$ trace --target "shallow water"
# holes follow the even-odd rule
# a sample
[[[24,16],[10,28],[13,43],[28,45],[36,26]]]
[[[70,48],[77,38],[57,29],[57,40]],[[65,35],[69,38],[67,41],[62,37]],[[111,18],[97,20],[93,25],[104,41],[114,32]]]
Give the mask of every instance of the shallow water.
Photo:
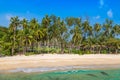
[[[51,67],[45,67],[31,68],[19,68],[11,70],[7,71],[9,72],[23,72],[27,73],[36,72],[42,72],[55,71],[67,70],[80,69],[98,69],[96,68],[101,69],[108,69],[106,68],[111,69],[113,68],[114,69],[120,68],[120,65],[111,65],[113,66],[109,65],[88,65],[86,66],[65,66]],[[4,71],[3,70],[3,72],[4,72]]]
[[[60,71],[51,72],[39,73],[26,73],[20,72],[22,73],[18,72],[20,73],[3,73],[5,74],[1,73],[0,76],[0,80],[120,80],[120,69],[115,69],[113,70],[76,70]]]

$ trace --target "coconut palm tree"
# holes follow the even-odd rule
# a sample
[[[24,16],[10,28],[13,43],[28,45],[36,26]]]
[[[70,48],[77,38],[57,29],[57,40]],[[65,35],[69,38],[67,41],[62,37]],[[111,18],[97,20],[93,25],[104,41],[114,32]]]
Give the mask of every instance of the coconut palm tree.
[[[91,31],[91,27],[89,22],[88,19],[86,20],[82,23],[82,30],[83,38],[83,42],[84,48],[83,46],[84,50],[89,49],[90,49],[90,42],[91,38],[90,37]]]
[[[71,30],[75,29],[74,28],[73,26],[75,26],[76,25],[75,20],[77,18],[71,17],[67,17],[65,20],[67,28],[68,28],[68,31],[71,35]],[[71,39],[72,39],[72,38],[71,37]]]
[[[105,37],[106,35],[106,38],[110,38],[112,36],[110,35],[113,27],[113,21],[111,20],[106,19],[105,23],[103,25],[103,32]]]
[[[112,49],[112,53],[118,54],[118,50],[120,46],[120,40],[119,39],[111,38],[105,43],[109,46],[110,46],[110,49]],[[113,52],[113,50],[114,50],[114,51]]]
[[[116,24],[117,25],[114,25],[112,30],[111,33],[111,34],[114,38],[120,34],[120,25]]]
[[[103,35],[105,38],[107,42],[110,38],[112,38],[112,34],[111,34],[113,27],[113,21],[111,20],[106,19],[105,23],[103,25]],[[108,53],[110,53],[110,46],[106,45],[106,49],[108,50]]]
[[[73,30],[71,30],[72,35],[73,33],[72,41],[75,46],[79,46],[80,48],[80,44],[82,40],[82,33],[79,27],[77,26],[75,26]]]
[[[87,39],[89,30],[90,24],[89,26],[89,21],[87,20],[85,21],[84,21],[82,25],[83,35],[85,39]]]
[[[60,22],[59,18],[53,15],[51,16],[50,17],[51,21],[49,29],[48,33],[49,31],[49,37],[51,41],[51,44],[55,46],[53,47],[56,48],[56,46],[58,43],[58,39],[59,35],[57,34],[59,34],[59,30]]]
[[[87,41],[89,50],[91,54],[92,50],[93,46],[92,47],[93,43],[93,30],[92,26],[89,26],[88,31],[88,37],[86,41]]]
[[[59,39],[61,48],[61,52],[63,55],[64,51],[64,48],[65,40],[67,37],[66,33],[67,31],[66,25],[63,20],[60,22],[59,30],[59,34],[57,35],[59,35]],[[60,18],[59,19],[60,21]]]
[[[12,52],[12,56],[15,52],[15,45],[17,32],[17,27],[19,27],[20,23],[20,21],[18,17],[16,16],[17,17],[12,17],[10,20],[10,24],[9,29],[11,33],[12,31],[13,35],[13,39]]]
[[[30,29],[28,28],[26,28],[23,32],[22,38],[23,36],[22,40],[23,38],[22,42],[24,47],[25,45],[24,52],[25,54],[28,50],[28,46],[29,48],[30,46],[31,45],[34,38],[33,37]]]
[[[22,33],[18,35],[20,35],[19,38],[20,42],[23,46],[22,45],[23,49],[23,53],[24,55],[27,51],[27,49],[28,45],[27,47],[29,41],[30,44],[30,42],[31,41],[27,40],[27,36],[28,36],[30,32],[29,31],[29,27],[28,20],[27,20],[24,18],[21,22],[22,29],[20,33]]]
[[[49,34],[48,30],[49,32],[50,23],[51,21],[49,16],[47,15],[44,17],[43,18],[41,24],[42,27],[44,31],[43,34],[44,32],[43,42],[46,42],[46,44],[45,44],[48,48],[49,46]]]
[[[97,48],[99,54],[100,54],[101,46],[102,46],[102,42],[100,40],[101,35],[100,37],[101,32],[100,34],[102,26],[98,23],[95,23],[93,31],[94,31],[94,35],[95,45],[94,43],[95,46],[93,47]]]
[[[38,43],[37,41],[38,37],[36,36],[40,35],[37,33],[39,33],[38,29],[39,31],[38,27],[39,29],[39,24],[37,20],[34,18],[30,20],[29,24],[29,28],[31,31],[31,36],[33,36],[33,40],[32,38],[33,41],[31,41],[31,46],[32,52],[34,48],[36,43]],[[37,44],[37,45],[38,45],[39,44]]]

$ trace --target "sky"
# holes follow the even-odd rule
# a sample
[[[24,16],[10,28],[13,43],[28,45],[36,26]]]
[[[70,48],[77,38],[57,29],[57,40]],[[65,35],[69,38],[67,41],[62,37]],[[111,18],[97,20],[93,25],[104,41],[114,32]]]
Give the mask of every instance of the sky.
[[[113,20],[115,24],[116,23],[119,24],[120,22],[120,0],[0,0],[0,25],[8,27],[6,26],[8,26],[10,22],[10,18],[15,16],[19,16],[19,19],[27,18],[29,20],[33,18],[35,18],[40,22],[42,19],[46,14],[51,15],[53,14],[62,18],[63,19],[65,19],[67,17],[80,17],[84,20],[86,17],[90,20],[91,24],[94,24],[96,22],[102,23],[104,22],[106,18]]]

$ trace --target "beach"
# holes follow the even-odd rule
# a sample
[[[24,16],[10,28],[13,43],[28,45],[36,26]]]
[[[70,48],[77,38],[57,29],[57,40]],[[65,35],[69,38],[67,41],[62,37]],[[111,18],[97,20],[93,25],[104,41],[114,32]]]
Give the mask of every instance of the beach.
[[[4,71],[3,70],[7,71],[5,70],[10,70],[22,68],[29,68],[48,67],[46,68],[51,67],[55,67],[70,66],[96,66],[96,68],[98,67],[99,69],[99,66],[114,67],[116,65],[120,65],[120,55],[115,55],[109,54],[111,55],[103,54],[95,54],[85,55],[69,54],[46,54],[42,55],[37,55],[27,56],[21,55],[9,57],[4,57],[0,58],[0,70]]]

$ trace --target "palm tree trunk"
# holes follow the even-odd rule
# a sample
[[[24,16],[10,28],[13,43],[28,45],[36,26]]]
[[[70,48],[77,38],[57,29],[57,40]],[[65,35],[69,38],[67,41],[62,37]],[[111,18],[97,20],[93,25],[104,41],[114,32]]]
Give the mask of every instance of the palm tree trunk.
[[[14,55],[15,50],[14,52],[15,48],[15,31],[14,29],[14,33],[13,44],[12,51],[12,55]]]
[[[14,48],[12,46],[12,54],[11,55],[15,54],[14,53]]]
[[[72,45],[70,43],[69,51],[69,55],[71,53]]]
[[[117,50],[116,48],[115,53],[118,54],[118,49]]]
[[[101,45],[98,51],[99,54],[101,54]]]
[[[47,42],[48,53],[49,55],[49,38]]]
[[[93,47],[93,54],[95,54],[95,47]]]
[[[61,44],[61,54],[64,54],[64,49],[62,41]]]
[[[37,42],[37,53],[39,53],[39,42]]]
[[[26,37],[25,48],[25,54],[27,51],[27,39]]]

